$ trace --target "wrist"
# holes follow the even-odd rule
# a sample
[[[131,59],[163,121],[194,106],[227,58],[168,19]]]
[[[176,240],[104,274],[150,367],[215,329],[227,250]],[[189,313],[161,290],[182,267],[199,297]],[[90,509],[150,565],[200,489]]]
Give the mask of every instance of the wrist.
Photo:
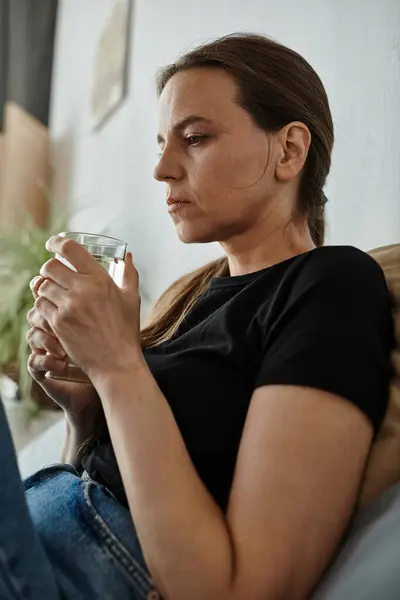
[[[79,449],[84,442],[92,435],[82,430],[79,425],[76,424],[74,420],[71,420],[69,416],[65,413],[65,420],[66,426],[64,444],[61,456],[62,462],[73,465],[78,471],[81,469],[81,457]]]
[[[76,410],[64,410],[66,424],[72,435],[83,438],[92,434],[93,432],[98,430],[103,414],[102,406],[99,399],[97,406],[83,409],[78,411]]]
[[[120,386],[122,382],[127,381],[131,382],[133,376],[147,368],[147,364],[141,349],[139,351],[132,352],[124,355],[118,363],[105,368],[97,368],[92,371],[89,376],[100,398],[101,399],[104,392],[115,389]]]

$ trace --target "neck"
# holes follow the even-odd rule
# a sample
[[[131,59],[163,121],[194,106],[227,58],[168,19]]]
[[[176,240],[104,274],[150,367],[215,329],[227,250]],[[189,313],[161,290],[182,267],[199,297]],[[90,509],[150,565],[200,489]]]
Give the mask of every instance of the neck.
[[[300,224],[292,222],[286,227],[277,226],[266,233],[264,226],[262,231],[256,231],[257,227],[234,238],[220,243],[227,255],[230,275],[235,276],[253,272],[263,269],[303,253],[310,251],[316,247],[312,239],[306,222]]]

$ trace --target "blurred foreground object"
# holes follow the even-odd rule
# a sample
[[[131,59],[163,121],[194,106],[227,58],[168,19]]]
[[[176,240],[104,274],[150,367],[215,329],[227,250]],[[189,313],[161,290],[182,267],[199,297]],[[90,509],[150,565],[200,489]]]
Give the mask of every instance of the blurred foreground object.
[[[23,228],[11,230],[0,226],[0,371],[19,384],[19,395],[24,399],[32,399],[37,405],[52,408],[58,408],[47,396],[39,385],[31,379],[26,366],[30,350],[26,340],[26,334],[29,328],[26,318],[26,314],[35,303],[29,285],[30,281],[39,274],[41,266],[52,256],[45,248],[45,242],[55,233],[63,229],[65,224],[64,218],[60,218],[49,227],[42,228],[35,223],[32,217],[25,217],[25,222]]]

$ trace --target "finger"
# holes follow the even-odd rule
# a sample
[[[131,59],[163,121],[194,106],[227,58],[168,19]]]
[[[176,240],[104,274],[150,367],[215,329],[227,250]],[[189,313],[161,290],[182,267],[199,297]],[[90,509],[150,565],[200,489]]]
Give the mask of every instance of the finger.
[[[41,285],[45,279],[40,275],[38,275],[31,280],[29,285],[33,295],[36,300],[37,297],[37,293]]]
[[[35,352],[32,352],[28,359],[28,366],[27,364],[28,371],[33,378],[37,381],[44,380],[46,372],[50,371],[60,373],[68,369],[67,360],[57,359],[52,356]]]
[[[122,289],[128,290],[132,289],[137,291],[139,287],[139,274],[133,262],[132,253],[127,251],[126,259],[124,263],[124,268],[122,280]]]
[[[28,311],[27,316],[27,320],[29,324],[32,328],[37,328],[42,330],[55,337],[54,333],[51,327],[47,321],[34,306],[33,308]]]
[[[56,357],[61,358],[65,358],[66,354],[63,348],[57,339],[40,329],[33,328],[28,331],[26,337],[26,341],[33,351],[46,352]]]
[[[56,258],[51,258],[41,267],[40,271],[40,275],[46,279],[50,279],[57,283],[57,284],[65,289],[69,289],[72,287],[74,282],[79,275],[72,270],[58,259]]]
[[[102,268],[85,248],[80,244],[74,240],[59,236],[52,236],[46,243],[46,249],[51,252],[58,254],[65,259],[76,268],[77,271],[82,274],[90,274],[96,272]]]
[[[64,303],[66,298],[67,290],[56,283],[50,279],[46,279],[41,285],[38,291],[38,296],[43,297],[50,301],[53,304],[58,307]]]
[[[49,324],[50,326],[58,310],[56,306],[46,298],[40,295],[35,301],[34,307]]]

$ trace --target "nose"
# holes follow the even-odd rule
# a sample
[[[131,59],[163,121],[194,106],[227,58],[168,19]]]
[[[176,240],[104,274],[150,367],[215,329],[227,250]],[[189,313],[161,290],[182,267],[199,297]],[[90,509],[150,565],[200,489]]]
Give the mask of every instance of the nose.
[[[184,170],[182,165],[180,162],[177,152],[165,146],[158,162],[154,170],[153,175],[157,181],[164,182],[171,180],[178,180],[182,178],[184,174]]]

